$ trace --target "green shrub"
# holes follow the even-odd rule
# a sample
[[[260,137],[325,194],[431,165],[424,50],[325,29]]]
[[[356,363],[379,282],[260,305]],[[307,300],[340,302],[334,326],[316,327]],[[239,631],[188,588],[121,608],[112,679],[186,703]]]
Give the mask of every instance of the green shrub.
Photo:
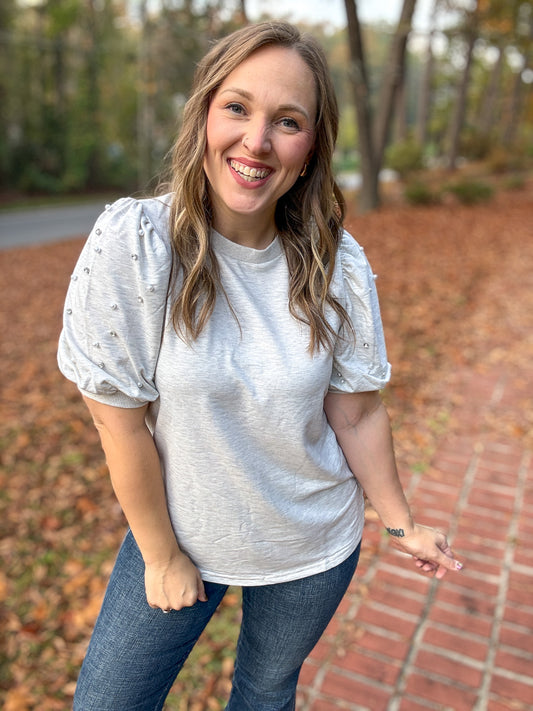
[[[404,192],[404,195],[408,203],[414,205],[431,205],[439,202],[439,196],[432,191],[426,184],[419,181],[417,181],[407,185]]]
[[[491,186],[485,183],[478,181],[464,180],[448,186],[447,191],[455,195],[462,204],[471,205],[490,200],[493,194],[493,190]]]
[[[410,139],[393,144],[386,150],[386,166],[397,172],[401,178],[404,178],[413,172],[423,167],[423,149],[418,143]]]
[[[513,158],[510,152],[502,146],[497,146],[492,149],[487,158],[487,164],[489,169],[492,174],[503,174],[509,170],[513,163]]]
[[[505,180],[504,187],[508,190],[520,190],[524,188],[525,184],[525,179],[523,175],[516,173],[508,176]]]
[[[484,160],[489,154],[492,147],[492,141],[489,135],[480,133],[477,128],[469,126],[463,129],[460,139],[460,152],[462,156],[470,160]]]

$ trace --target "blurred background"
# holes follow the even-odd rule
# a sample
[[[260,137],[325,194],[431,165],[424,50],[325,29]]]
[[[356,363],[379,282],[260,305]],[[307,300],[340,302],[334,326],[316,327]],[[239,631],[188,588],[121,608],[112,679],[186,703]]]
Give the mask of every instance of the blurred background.
[[[196,63],[213,40],[247,23],[274,16],[289,19],[318,37],[327,51],[341,106],[342,121],[335,166],[345,188],[358,188],[362,176],[370,186],[362,207],[374,207],[380,198],[371,184],[385,167],[404,177],[423,167],[443,167],[454,170],[465,161],[488,161],[492,172],[521,171],[533,151],[532,57],[533,7],[532,0],[397,0],[271,1],[251,0],[2,0],[0,7],[0,194],[3,205],[26,195],[82,194],[112,190],[120,194],[146,188],[158,173],[178,129]],[[363,155],[372,143],[372,156]]]

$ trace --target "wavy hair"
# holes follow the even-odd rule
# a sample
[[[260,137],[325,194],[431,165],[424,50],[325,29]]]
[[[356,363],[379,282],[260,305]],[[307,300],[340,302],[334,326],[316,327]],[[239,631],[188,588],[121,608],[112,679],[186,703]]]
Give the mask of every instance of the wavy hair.
[[[202,331],[213,310],[217,293],[225,294],[221,284],[218,264],[209,239],[212,211],[203,164],[206,147],[206,128],[208,111],[212,97],[222,83],[236,67],[258,49],[269,46],[277,46],[296,50],[314,75],[317,98],[314,150],[306,172],[277,203],[275,215],[277,231],[285,252],[289,270],[289,310],[294,317],[309,326],[311,354],[322,347],[331,348],[335,334],[325,315],[330,308],[344,321],[348,321],[344,309],[329,292],[344,215],[344,200],[332,174],[332,158],[338,131],[338,106],[325,55],[315,39],[286,22],[264,22],[245,27],[217,42],[199,63],[194,77],[191,94],[184,110],[182,129],[172,151],[170,188],[173,194],[170,216],[170,226],[174,256],[173,285],[181,276],[179,289],[174,292],[172,303],[172,320],[177,333],[188,341],[195,340]]]

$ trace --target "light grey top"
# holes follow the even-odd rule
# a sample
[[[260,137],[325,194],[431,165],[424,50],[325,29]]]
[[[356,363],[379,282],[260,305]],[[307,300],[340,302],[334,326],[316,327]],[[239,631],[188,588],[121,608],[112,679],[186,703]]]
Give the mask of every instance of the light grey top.
[[[342,238],[331,289],[349,313],[357,340],[339,337],[332,354],[324,350],[310,356],[308,328],[288,313],[288,266],[278,237],[264,251],[243,247],[212,231],[211,239],[219,264],[222,283],[238,320],[238,324],[224,297],[218,295],[213,313],[200,337],[190,345],[179,338],[169,322],[167,295],[171,261],[168,227],[168,197],[145,200],[122,199],[107,208],[93,229],[75,269],[66,300],[58,358],[61,371],[90,398],[117,407],[137,407],[149,401],[148,420],[160,456],[172,523],[179,543],[197,565],[204,580],[237,585],[270,584],[299,578],[329,569],[349,557],[361,538],[364,517],[362,492],[349,467],[324,414],[323,401],[328,389],[344,392],[380,390],[390,378],[374,278],[362,249],[347,232]],[[339,331],[339,319],[332,311],[329,322]]]

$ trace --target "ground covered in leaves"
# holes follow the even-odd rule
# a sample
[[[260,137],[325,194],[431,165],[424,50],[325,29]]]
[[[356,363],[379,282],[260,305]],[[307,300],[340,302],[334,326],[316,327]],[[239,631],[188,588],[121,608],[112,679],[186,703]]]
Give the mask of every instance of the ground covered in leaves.
[[[124,519],[111,491],[97,437],[76,389],[57,372],[55,354],[65,290],[83,239],[0,253],[3,289],[0,307],[2,385],[0,499],[0,625],[3,631],[0,652],[0,705],[7,711],[69,709],[77,674],[117,548],[124,533]],[[472,207],[450,204],[420,208],[389,205],[378,212],[349,219],[347,225],[364,247],[378,277],[378,286],[394,380],[384,393],[393,422],[399,464],[403,471],[426,468],[438,438],[453,428],[453,407],[460,395],[452,388],[457,371],[500,367],[518,374],[533,358],[533,283],[532,184],[519,191],[498,193],[489,204]],[[166,708],[182,711],[221,710],[229,690],[233,665],[232,648],[238,622],[238,592],[232,590],[170,695]],[[520,408],[503,411],[497,421],[487,421],[484,426],[504,429],[508,437],[524,439],[530,446],[533,421],[532,402],[524,402]]]

